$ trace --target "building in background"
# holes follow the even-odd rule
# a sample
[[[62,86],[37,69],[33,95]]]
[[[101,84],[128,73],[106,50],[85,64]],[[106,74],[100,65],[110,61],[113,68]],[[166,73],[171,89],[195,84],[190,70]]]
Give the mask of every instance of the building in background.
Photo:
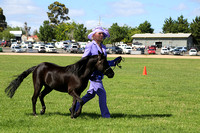
[[[158,45],[156,46],[160,48],[162,47],[173,46],[177,47],[178,46],[185,46],[189,49],[194,46],[193,42],[193,38],[191,33],[170,33],[164,34],[160,33],[156,33],[150,34],[152,33],[147,33],[145,34],[136,34],[132,36],[133,40],[133,44],[136,43],[140,43],[146,46],[147,47],[153,45]]]
[[[12,40],[20,41],[21,43],[22,37],[22,31],[11,31],[9,32],[15,36],[16,37]]]

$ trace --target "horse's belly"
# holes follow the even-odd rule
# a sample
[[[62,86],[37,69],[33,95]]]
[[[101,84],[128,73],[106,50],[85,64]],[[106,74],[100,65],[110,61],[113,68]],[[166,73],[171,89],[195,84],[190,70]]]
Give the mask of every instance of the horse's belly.
[[[68,88],[66,87],[54,87],[53,89],[57,91],[64,92],[68,93]]]

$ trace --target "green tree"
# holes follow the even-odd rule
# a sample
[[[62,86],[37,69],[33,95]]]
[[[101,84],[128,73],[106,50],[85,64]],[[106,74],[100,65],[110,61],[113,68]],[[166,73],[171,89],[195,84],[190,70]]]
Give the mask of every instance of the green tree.
[[[71,36],[72,29],[74,29],[74,26],[72,24],[68,23],[61,23],[63,24],[58,24],[60,25],[56,26],[55,31],[55,39],[58,41],[67,40],[71,40],[72,39]]]
[[[77,41],[86,41],[87,40],[86,37],[87,28],[86,27],[85,28],[83,24],[79,24],[75,27],[74,34],[74,39]]]
[[[22,29],[21,27],[11,27],[8,25],[6,29],[2,32],[0,32],[0,37],[1,41],[2,39],[6,40],[15,39],[15,38],[14,34],[11,34],[10,31],[18,31]]]
[[[136,27],[136,28],[129,27],[125,25],[121,28],[125,28],[123,29],[126,30],[127,35],[125,37],[122,41],[122,42],[127,43],[132,43],[133,38],[131,37],[135,34],[138,34],[142,32]]]
[[[9,27],[10,28],[5,29],[4,31],[0,32],[0,39],[3,40],[10,40],[15,38],[15,36],[9,32],[13,29]]]
[[[33,35],[38,35],[39,33],[37,29],[33,31]]]
[[[39,30],[40,34],[39,32],[38,36],[41,41],[47,42],[51,42],[54,38],[54,31],[52,27],[49,22],[50,21],[44,21],[43,24],[43,26],[40,26]]]
[[[175,28],[175,22],[176,21],[172,20],[171,16],[169,19],[165,19],[164,24],[162,30],[163,28],[163,33],[174,33],[175,31],[174,32]]]
[[[176,26],[176,33],[189,33],[190,32],[189,25],[189,24],[186,18],[185,20],[182,14],[180,17],[178,17],[177,21],[174,23],[176,23],[175,28]]]
[[[129,42],[131,38],[130,34],[128,34],[131,29],[132,28],[126,25],[125,25],[121,27],[121,29],[124,33],[125,35],[123,39],[121,41],[125,43],[129,43]]]
[[[0,32],[2,32],[6,27],[7,29],[7,23],[6,20],[5,22],[6,18],[3,13],[3,10],[0,6]]]
[[[109,28],[110,38],[105,39],[105,42],[113,43],[117,42],[121,42],[125,37],[126,35],[127,37],[127,30],[124,28],[117,25],[119,24],[115,23]]]
[[[155,29],[151,28],[151,24],[147,21],[145,21],[145,22],[139,25],[138,29],[143,33],[152,33],[155,31],[153,30]]]
[[[191,24],[190,25],[191,32],[194,38],[194,43],[198,45],[200,45],[200,16],[196,16],[195,20],[194,18]]]
[[[69,11],[69,9],[65,7],[65,5],[60,3],[56,1],[56,2],[53,3],[48,6],[49,12],[47,12],[47,14],[51,24],[56,25],[58,25],[64,22],[65,21],[69,20],[70,19],[67,15]]]
[[[163,33],[186,33],[190,32],[189,25],[188,21],[187,20],[186,18],[185,20],[182,14],[181,16],[176,19],[178,20],[172,20],[171,16],[170,18],[165,20],[164,22],[165,22],[163,26]]]

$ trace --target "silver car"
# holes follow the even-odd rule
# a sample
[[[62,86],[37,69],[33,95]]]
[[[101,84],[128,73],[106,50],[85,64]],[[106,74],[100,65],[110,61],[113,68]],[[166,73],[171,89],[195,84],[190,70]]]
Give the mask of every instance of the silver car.
[[[173,55],[181,55],[181,51],[178,49],[174,49],[173,51]]]
[[[67,52],[72,53],[77,53],[78,51],[78,46],[76,45],[71,45],[67,48]]]
[[[18,46],[14,46],[12,47],[11,48],[12,53],[13,52],[20,53],[25,52]]]

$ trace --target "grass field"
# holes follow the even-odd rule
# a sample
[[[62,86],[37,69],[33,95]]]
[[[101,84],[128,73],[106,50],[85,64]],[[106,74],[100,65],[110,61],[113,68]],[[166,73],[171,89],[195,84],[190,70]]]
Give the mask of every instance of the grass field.
[[[41,105],[38,99],[37,106],[38,117],[32,116],[32,106],[31,99],[33,92],[33,87],[31,74],[26,78],[16,92],[12,100],[5,95],[4,90],[12,79],[14,78],[13,75],[19,74],[30,67],[45,61],[51,62],[63,66],[74,63],[80,59],[80,57],[26,56],[18,56],[0,55],[0,62],[0,133],[16,133],[29,133],[47,133],[82,132],[107,132],[111,133],[134,132],[158,133],[162,132],[167,133],[173,132],[188,133],[200,132],[200,84],[199,80],[200,74],[200,60],[196,59],[162,59],[140,58],[126,58],[124,63],[122,63],[123,69],[115,68],[115,76],[112,80],[105,77],[104,81],[104,85],[107,92],[107,100],[112,119],[101,118],[97,96],[85,105],[84,105],[82,113],[77,119],[71,119],[70,114],[68,110],[71,106],[72,102],[72,97],[65,93],[53,91],[45,97],[46,106],[47,106],[46,114],[41,116],[39,113]],[[147,69],[147,75],[142,75],[144,65]],[[85,90],[82,95],[86,94]]]

